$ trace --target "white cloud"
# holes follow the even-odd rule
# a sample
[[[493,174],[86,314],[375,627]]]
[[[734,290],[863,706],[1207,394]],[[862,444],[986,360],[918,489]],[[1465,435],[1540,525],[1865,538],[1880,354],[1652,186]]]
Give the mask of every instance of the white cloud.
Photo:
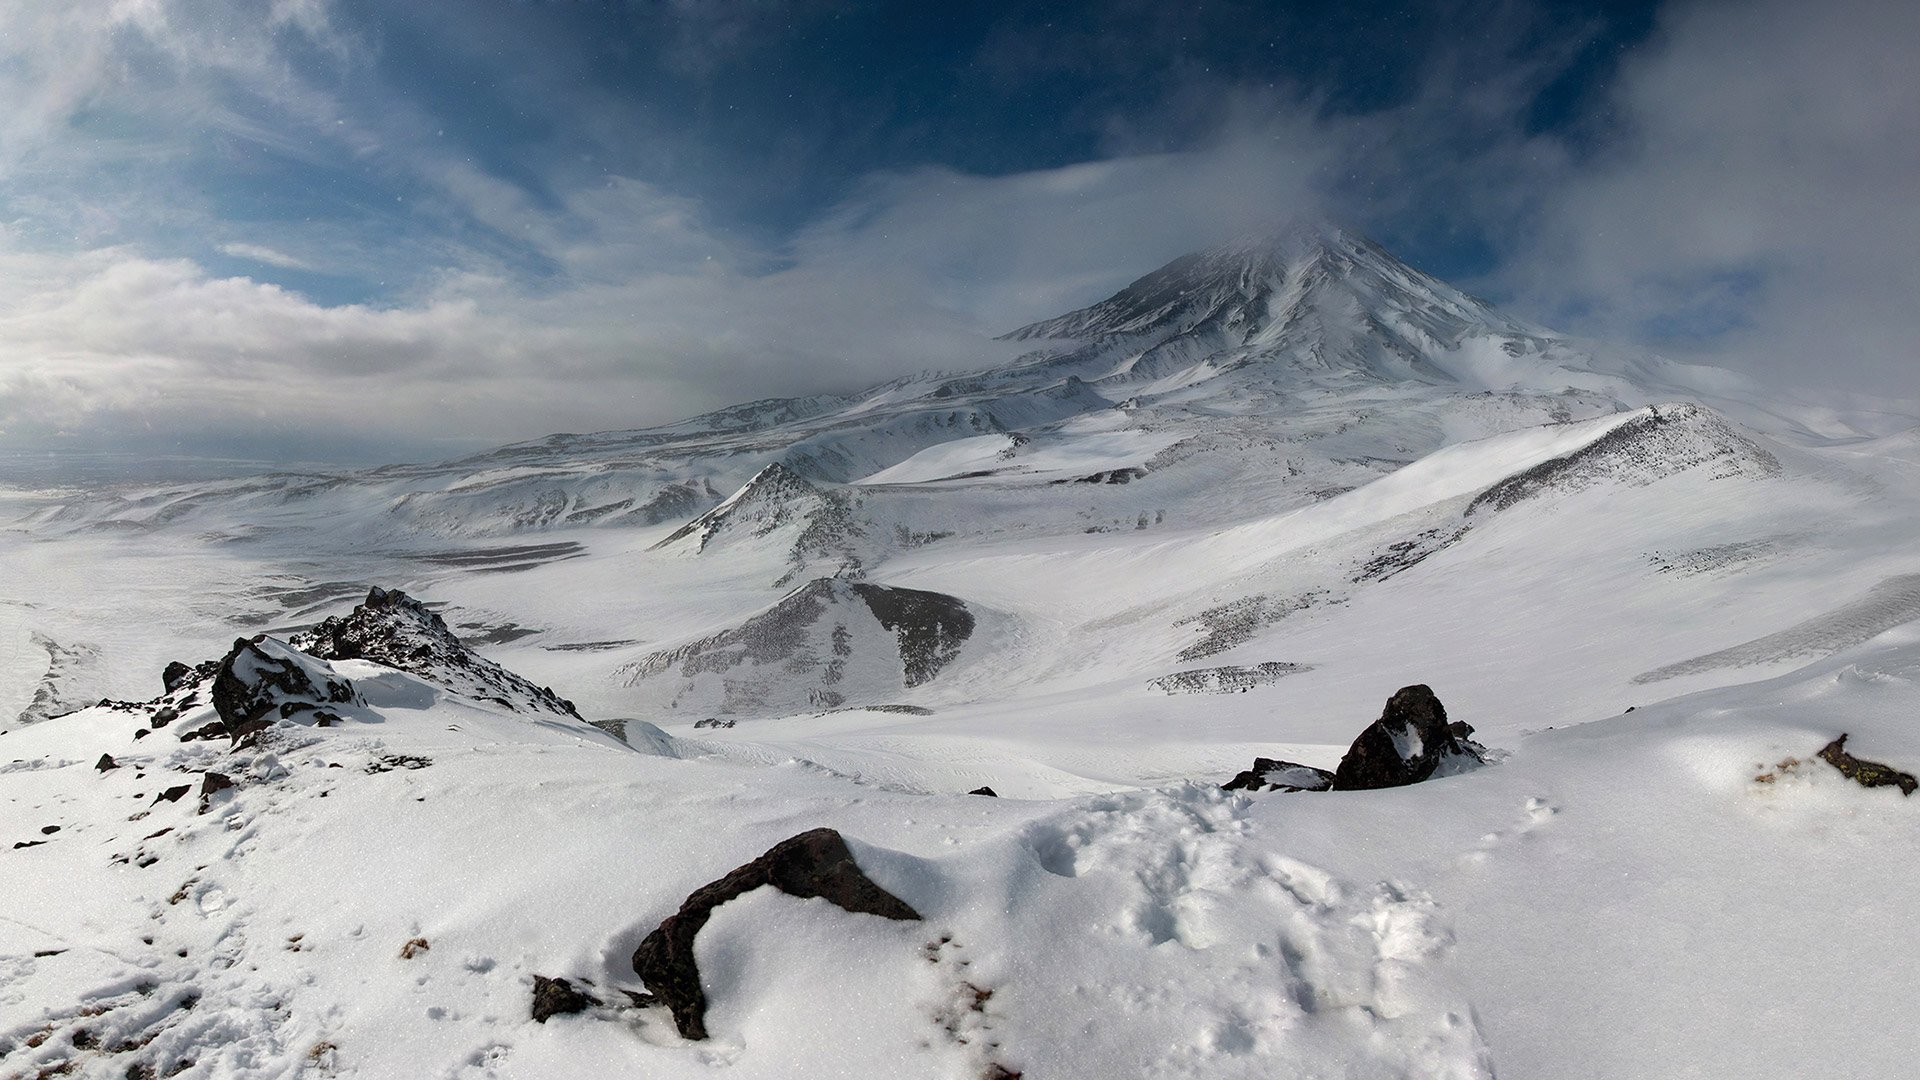
[[[559,210],[526,213],[532,242],[563,269],[560,277],[528,279],[491,271],[451,271],[399,306],[327,305],[252,278],[218,278],[191,260],[153,258],[124,246],[64,255],[14,253],[0,262],[12,285],[0,291],[0,426],[14,441],[87,431],[106,441],[128,433],[254,433],[262,430],[391,442],[485,434],[501,441],[569,430],[648,425],[748,397],[851,389],[904,372],[985,365],[1015,352],[991,336],[1105,293],[1196,242],[1301,208],[1313,159],[1262,144],[1119,160],[991,179],[935,169],[876,177],[782,252],[758,252],[703,226],[693,203],[620,178],[564,197]],[[295,261],[273,249],[235,242],[222,250],[282,267]]]
[[[657,423],[748,397],[850,389],[907,371],[980,365],[1009,355],[990,336],[1093,300],[1172,257],[1245,229],[1331,206],[1388,230],[1437,220],[1479,229],[1503,243],[1509,260],[1494,276],[1529,314],[1578,313],[1583,328],[1632,338],[1662,327],[1744,327],[1709,342],[1730,366],[1846,368],[1904,380],[1920,318],[1912,238],[1920,233],[1920,102],[1902,43],[1920,36],[1915,8],[1886,4],[1690,3],[1668,12],[1654,41],[1624,68],[1614,99],[1620,138],[1586,154],[1523,129],[1527,101],[1569,55],[1564,48],[1504,66],[1483,57],[1438,57],[1417,100],[1381,114],[1328,119],[1305,94],[1202,82],[1161,115],[1114,119],[1115,146],[1155,146],[1160,128],[1185,132],[1184,153],[1118,152],[1108,160],[994,178],[935,167],[875,174],[783,244],[756,244],[714,223],[698,200],[626,176],[552,172],[532,191],[428,137],[433,121],[403,100],[356,111],[338,98],[369,46],[338,29],[324,0],[276,0],[267,19],[248,21],[214,0],[22,2],[0,7],[0,141],[11,220],[0,214],[0,434],[15,445],[62,436],[105,443],[179,436],[211,449],[231,437],[372,443],[514,438]],[[162,169],[208,126],[320,162],[352,161],[405,178],[413,268],[392,267],[394,286],[374,304],[328,304],[262,281],[275,269],[386,268],[372,237],[336,222],[227,222],[174,173],[147,188],[97,189],[61,179],[113,176],[112,162]],[[133,225],[159,217],[263,268],[257,276],[223,278]],[[100,141],[71,126],[100,109],[137,116],[132,135]],[[331,74],[331,82],[289,61],[289,42]]]
[[[223,253],[234,257],[284,269],[313,270],[314,266],[307,261],[267,246],[242,242],[221,244],[219,250]]]
[[[1914,257],[1920,219],[1920,69],[1914,65],[1914,42],[1920,42],[1920,5],[1863,0],[1808,4],[1787,0],[1692,2],[1668,9],[1652,42],[1624,66],[1613,98],[1621,134],[1595,158],[1575,164],[1544,194],[1539,232],[1525,241],[1506,277],[1542,310],[1584,311],[1583,328],[1616,337],[1701,330],[1697,351],[1711,360],[1807,384],[1839,381],[1911,395],[1920,386],[1911,367],[1920,335],[1920,264]]]

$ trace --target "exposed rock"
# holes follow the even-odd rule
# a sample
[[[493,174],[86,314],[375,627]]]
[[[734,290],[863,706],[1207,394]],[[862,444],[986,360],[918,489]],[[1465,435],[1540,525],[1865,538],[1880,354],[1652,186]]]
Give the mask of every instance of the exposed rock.
[[[1426,684],[1403,687],[1390,698],[1380,719],[1363,731],[1340,762],[1333,779],[1332,790],[1373,789],[1408,785],[1479,764],[1484,760],[1478,748],[1454,735],[1442,704]]]
[[[1847,777],[1865,787],[1898,786],[1905,796],[1911,796],[1920,785],[1920,780],[1912,774],[1897,770],[1885,764],[1860,759],[1847,752],[1844,747],[1849,735],[1842,734],[1824,747],[1818,755]]]
[[[96,764],[95,768],[102,772],[118,768],[120,767],[110,755],[103,753]]]
[[[968,792],[969,795],[992,797],[998,797],[996,792],[989,786],[983,786]]]
[[[1223,785],[1223,790],[1269,791],[1325,791],[1333,786],[1334,774],[1319,768],[1281,760],[1256,757],[1251,768],[1240,773]]]
[[[599,1001],[576,988],[566,978],[551,978],[535,975],[531,1014],[532,1020],[544,1024],[551,1016],[581,1013],[591,1007],[599,1005]]]
[[[404,943],[399,953],[401,959],[412,959],[419,954],[430,950],[430,943],[424,937],[415,937]]]
[[[778,543],[784,546],[789,568],[775,584],[786,584],[821,563],[837,575],[858,575],[863,561],[858,549],[866,537],[866,527],[856,514],[857,496],[816,486],[782,463],[769,464],[721,503],[654,545],[654,549],[706,552],[736,545]]]
[[[771,606],[718,633],[643,657],[617,670],[627,685],[650,691],[657,707],[685,712],[755,715],[779,715],[842,707],[872,707],[933,679],[955,659],[976,628],[976,617],[963,601],[946,594],[821,577],[793,590]]]
[[[164,690],[169,693],[177,689],[193,676],[194,670],[191,666],[179,661],[174,661],[169,663],[163,671],[162,680]]]
[[[1249,666],[1229,666],[1179,671],[1148,680],[1148,687],[1170,694],[1189,693],[1208,693],[1219,694],[1245,692],[1253,687],[1270,684],[1289,675],[1311,670],[1312,666],[1276,661]]]
[[[264,634],[251,639],[239,639],[221,662],[213,683],[212,700],[228,735],[237,739],[256,722],[313,711],[324,705],[358,701],[350,681],[332,672],[331,668]]]
[[[1486,510],[1498,511],[1543,494],[1574,492],[1605,482],[1642,486],[1696,467],[1711,467],[1714,477],[1775,475],[1783,468],[1775,456],[1728,421],[1703,406],[1685,403],[1648,406],[1593,442],[1504,479],[1476,496],[1464,511],[1469,517]]]
[[[437,614],[404,592],[372,587],[365,601],[346,616],[334,616],[290,640],[293,647],[322,660],[367,659],[417,676],[467,698],[502,705],[515,712],[548,713],[581,720],[572,703],[468,649]]]
[[[227,775],[217,772],[210,771],[204,775],[200,793],[200,804],[203,812],[209,806],[212,797],[218,793],[235,787],[234,781]]]
[[[829,828],[818,828],[780,842],[759,857],[689,895],[680,909],[645,938],[633,956],[633,967],[652,994],[669,1007],[682,1037],[696,1040],[708,1037],[704,1022],[706,1002],[695,960],[694,940],[715,907],[766,884],[799,898],[821,897],[849,911],[882,916],[889,919],[919,921],[920,915],[910,906],[873,882],[860,869],[839,832]]]
[[[191,789],[191,785],[183,784],[170,787],[159,793],[154,800],[155,804],[163,801],[168,802],[175,802],[186,795]]]
[[[961,646],[972,634],[975,624],[974,616],[960,599],[941,593],[855,582],[851,587],[860,596],[883,627],[896,633],[903,667],[904,686],[912,688],[931,679],[956,656]]]

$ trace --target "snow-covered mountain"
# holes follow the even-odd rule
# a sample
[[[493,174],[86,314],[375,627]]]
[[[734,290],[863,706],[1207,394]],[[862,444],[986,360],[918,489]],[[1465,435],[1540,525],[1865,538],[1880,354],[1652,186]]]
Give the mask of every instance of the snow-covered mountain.
[[[1535,327],[1409,267],[1345,229],[1300,225],[1173,261],[1098,304],[1013,331],[1030,352],[998,367],[901,379],[851,395],[757,401],[657,429],[550,437],[447,463],[117,490],[7,493],[18,520],[0,539],[0,789],[21,834],[0,865],[46,885],[1,912],[0,1073],[219,1075],[646,1075],[1307,1076],[1676,1075],[1705,1060],[1742,1075],[1803,1075],[1843,1042],[1852,1076],[1904,1075],[1920,954],[1902,933],[1912,809],[1898,779],[1920,768],[1910,723],[1920,640],[1920,417],[1812,398]],[[899,904],[844,910],[796,866],[752,861],[821,826],[839,831],[862,880]],[[642,978],[633,952],[671,917],[699,910],[698,976]],[[1331,781],[1366,738],[1377,755],[1448,762],[1411,787],[1351,791]],[[686,977],[706,1001],[704,1041],[678,1027]],[[696,904],[756,878],[776,884],[707,910]],[[1424,728],[1392,713],[1437,694]]]

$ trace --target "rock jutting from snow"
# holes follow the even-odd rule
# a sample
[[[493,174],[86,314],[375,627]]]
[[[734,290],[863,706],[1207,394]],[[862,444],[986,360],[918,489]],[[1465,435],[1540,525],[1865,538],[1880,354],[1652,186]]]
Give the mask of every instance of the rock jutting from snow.
[[[436,613],[405,592],[372,587],[365,601],[347,615],[328,618],[309,631],[291,638],[292,646],[322,660],[367,659],[423,678],[467,698],[495,703],[516,712],[544,712],[581,720],[571,702],[469,650]]]
[[[1333,786],[1334,774],[1322,769],[1297,763],[1256,756],[1253,767],[1238,774],[1222,786],[1224,790],[1269,791],[1325,791]]]
[[[969,795],[998,798],[997,793],[989,786],[984,786],[968,791]]]
[[[325,705],[355,702],[359,699],[350,681],[335,674],[330,666],[264,634],[251,639],[239,639],[219,665],[210,695],[228,736],[238,738],[248,726],[264,720],[289,718],[298,713],[318,710]]]
[[[1905,796],[1911,796],[1920,785],[1920,780],[1912,774],[1898,770],[1882,763],[1860,759],[1847,752],[1844,747],[1849,735],[1843,733],[1819,751],[1818,756],[1850,779],[1865,787],[1898,786]]]
[[[668,1007],[682,1036],[693,1041],[708,1038],[705,1023],[706,1001],[695,959],[694,939],[717,906],[767,884],[797,898],[823,898],[848,911],[904,921],[920,921],[917,910],[876,884],[860,869],[840,833],[830,828],[817,828],[778,843],[761,856],[691,893],[679,908],[642,941],[632,958],[633,968],[656,998]]]
[[[1360,733],[1334,772],[1331,790],[1357,790],[1404,786],[1479,765],[1485,761],[1478,746],[1458,736],[1449,724],[1443,705],[1428,686],[1421,684],[1400,688],[1388,701],[1381,718]]]
[[[567,979],[558,977],[552,978],[535,975],[530,1019],[543,1024],[553,1016],[580,1013],[600,1002],[576,988]]]

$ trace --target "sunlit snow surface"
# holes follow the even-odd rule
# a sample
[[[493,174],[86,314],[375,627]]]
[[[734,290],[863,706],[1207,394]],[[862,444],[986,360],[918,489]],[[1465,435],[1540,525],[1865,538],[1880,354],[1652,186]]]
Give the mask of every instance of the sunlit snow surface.
[[[0,748],[0,1076],[67,1075],[313,1076],[1026,1077],[1906,1077],[1920,1045],[1920,940],[1910,932],[1920,801],[1854,784],[1813,755],[1842,732],[1857,756],[1920,772],[1919,475],[1910,418],[1788,405],[1652,358],[1613,359],[1520,325],[1350,244],[1348,280],[1210,278],[1169,309],[1151,287],[1066,320],[1121,336],[975,377],[905,380],[852,398],[758,403],[654,431],[559,437],[444,466],[1,495]],[[588,721],[628,720],[628,744],[566,717],[528,718],[353,659],[336,663],[365,699],[335,728],[295,727],[256,750],[181,739],[206,709],[136,739],[138,716],[91,702],[153,697],[167,661],[220,657],[239,635],[287,635],[353,607],[372,585],[407,590],[486,656],[573,701]],[[819,825],[841,830],[866,872],[926,916],[900,924],[765,890],[719,908],[698,944],[713,1039],[683,1042],[661,1010],[623,1008],[633,948],[689,894],[783,839]],[[1230,795],[1217,786],[1262,755],[1329,769],[1396,688],[1424,682],[1499,755],[1495,765],[1404,789]],[[930,679],[891,667],[903,638],[847,593],[854,581],[948,597],[974,621]],[[830,596],[744,665],[711,648],[795,594]],[[611,1005],[538,1025],[528,1018],[533,975],[569,978]],[[700,658],[670,681],[634,678],[652,655]],[[1302,326],[1347,350],[1344,369],[1283,329]],[[836,706],[778,682],[789,667],[832,691]],[[778,460],[804,482],[749,483]],[[238,782],[199,804],[205,769]],[[1340,324],[1359,304],[1379,327]]]

